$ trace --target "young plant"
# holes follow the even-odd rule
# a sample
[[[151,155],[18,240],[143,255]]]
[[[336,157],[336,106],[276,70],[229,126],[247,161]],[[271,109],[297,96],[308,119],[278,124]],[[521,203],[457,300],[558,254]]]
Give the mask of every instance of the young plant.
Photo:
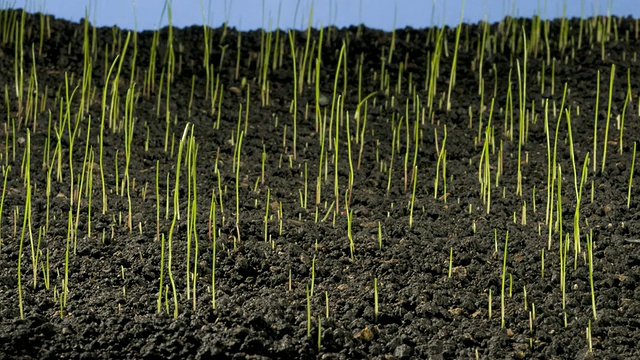
[[[236,183],[235,181],[236,204],[236,226],[239,226],[240,222],[240,200],[239,196],[240,178],[240,165],[242,145],[244,135],[244,131],[241,131],[239,137],[237,145],[237,152],[236,156],[237,156],[235,171]],[[239,239],[239,232],[238,234],[238,241]]]
[[[99,140],[99,164],[101,176],[102,196],[102,215],[105,215],[107,210],[107,203],[106,186],[104,173],[103,158],[103,144],[106,113],[106,106],[107,96],[109,84],[109,80],[112,72],[118,60],[119,56],[116,56],[107,74],[105,84],[103,90],[101,120]],[[117,83],[114,83],[114,86],[117,86]]]
[[[311,333],[311,295],[310,291],[309,284],[306,284],[306,303],[307,323],[307,337],[310,337]]]
[[[596,321],[597,319],[597,315],[595,297],[595,292],[593,276],[593,233],[591,228],[589,235],[587,237],[587,249],[589,265],[589,274],[590,288],[592,304],[593,320]]]
[[[449,261],[448,274],[448,278],[451,278],[452,274],[453,252],[453,247],[450,248]]]
[[[596,97],[594,113],[594,130],[593,139],[594,137],[593,144],[593,172],[596,172],[596,165],[597,159],[596,155],[597,149],[597,140],[598,120],[598,116],[600,93],[600,72],[601,71],[597,70],[596,93]]]
[[[211,211],[212,225],[212,235],[211,239],[212,243],[212,276],[211,283],[212,305],[212,309],[215,310],[216,308],[216,287],[215,283],[216,279],[216,269],[217,247],[217,233],[216,210],[216,205],[213,194],[212,197]]]
[[[410,202],[410,211],[409,226],[412,227],[413,221],[413,215],[415,203],[416,190],[417,186],[417,179],[418,167],[414,165],[413,172],[413,179],[412,196]]]
[[[632,162],[630,172],[629,182],[628,186],[627,203],[627,207],[629,210],[630,206],[631,196],[631,191],[633,184],[633,178],[635,166],[636,154],[636,143],[635,141],[633,147]],[[5,186],[6,184],[6,174],[5,176]],[[1,210],[1,203],[0,205],[0,212]],[[3,192],[3,196],[4,198],[4,194]]]
[[[501,327],[504,328],[505,326],[505,290],[506,272],[507,264],[508,242],[509,234],[508,230],[506,234],[505,243],[503,257],[502,273],[501,292]]]
[[[354,260],[354,256],[355,248],[352,230],[353,210],[349,210],[347,214],[348,220],[347,218],[348,226],[348,230],[347,230],[350,247],[350,250],[351,260]]]
[[[437,198],[440,173],[441,164],[442,162],[443,176],[443,184],[446,184],[446,174],[444,170],[444,165],[443,160],[445,152],[445,148],[447,139],[447,129],[445,124],[444,126],[444,135],[442,143],[442,147],[438,153],[438,157],[436,167],[436,176],[434,182],[434,198]],[[446,188],[443,196],[446,200]]]
[[[2,194],[0,200],[0,251],[2,247],[2,215],[3,211],[4,203],[7,187],[7,182],[9,173],[11,169],[11,166],[7,165],[6,166],[2,166],[2,171],[4,178],[2,190]]]
[[[527,81],[527,40],[525,32],[523,28],[522,34],[524,46],[523,59],[523,69],[521,73],[520,68],[520,64],[517,60],[518,78],[519,106],[519,129],[518,152],[517,175],[517,185],[516,194],[522,197],[523,193],[522,186],[522,173],[521,169],[522,159],[522,147],[524,142],[526,141],[525,136],[526,108],[526,97],[527,91],[526,87]]]
[[[315,269],[316,257],[315,254],[312,260],[311,272],[310,293],[311,298],[313,295],[315,284]]]
[[[18,258],[18,265],[17,269],[18,275],[18,291],[19,305],[20,319],[24,319],[23,299],[22,288],[22,276],[21,271],[23,248],[25,233],[29,226],[29,235],[31,238],[31,199],[32,191],[31,186],[30,163],[31,154],[30,153],[30,133],[28,128],[27,131],[27,135],[25,155],[26,163],[25,181],[26,185],[26,197],[23,218],[23,224],[20,239]],[[35,282],[36,270],[37,268],[34,264],[34,284]],[[37,263],[37,260],[33,260]]]
[[[379,310],[378,290],[378,281],[377,277],[375,278],[374,279],[374,322],[376,323],[378,322]]]
[[[265,208],[264,225],[264,239],[265,243],[268,242],[268,223],[269,217],[270,197],[270,188],[267,188],[266,204]]]
[[[294,85],[294,87],[301,95],[303,89],[304,79],[304,75],[307,62],[309,48],[310,44],[312,23],[313,20],[314,6],[313,2],[312,2],[309,15],[307,31],[306,36],[306,43],[305,48],[304,55],[302,59],[302,65],[298,77],[298,82],[297,89]],[[296,60],[294,55],[294,64]],[[295,70],[295,64],[294,67]]]
[[[632,97],[631,88],[631,81],[630,68],[628,68],[627,75],[627,90],[623,107],[622,113],[620,117],[619,141],[619,154],[622,154],[623,150],[623,140],[624,126],[626,114],[627,107]]]
[[[163,233],[160,240],[161,244],[160,263],[159,286],[157,302],[157,313],[160,313],[162,310],[162,297],[164,288],[163,285],[164,275],[165,253],[165,237]]]
[[[458,54],[460,36],[462,27],[463,27],[463,21],[462,23],[464,12],[465,0],[463,0],[461,7],[460,20],[456,32],[455,45],[453,61],[451,69],[451,72],[449,80],[449,85],[447,95],[447,102],[446,109],[448,112],[451,108],[451,91],[453,86],[455,86]]]
[[[293,32],[289,30],[289,37],[291,49],[294,80],[293,89],[294,87],[293,106],[293,159],[296,160],[297,158],[297,113],[298,106],[297,108],[298,85],[298,75],[296,71],[296,59],[295,42]],[[308,41],[309,37],[308,35],[307,42],[308,47]],[[304,77],[302,75],[301,79]]]
[[[602,161],[601,168],[601,172],[604,173],[605,166],[606,160],[606,156],[608,141],[608,137],[610,120],[611,116],[612,98],[613,90],[615,75],[615,64],[611,64],[611,70],[609,86],[608,108],[607,113],[606,123],[605,130],[605,136],[604,140]]]

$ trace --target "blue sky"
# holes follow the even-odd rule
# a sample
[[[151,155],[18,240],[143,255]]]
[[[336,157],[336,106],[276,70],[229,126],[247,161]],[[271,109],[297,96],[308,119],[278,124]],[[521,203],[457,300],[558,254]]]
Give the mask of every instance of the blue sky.
[[[443,24],[457,25],[463,0],[269,0],[172,0],[173,24],[178,27],[203,24],[203,16],[210,26],[220,26],[226,19],[230,25],[243,30],[248,30],[262,27],[269,28],[269,21],[273,29],[279,24],[280,28],[306,27],[312,3],[314,8],[313,26],[333,24],[343,26],[363,23],[371,27],[388,30],[401,27],[410,26],[417,28]],[[0,0],[0,7],[26,8],[31,11],[42,11],[59,17],[77,21],[85,15],[85,9],[89,9],[89,18],[99,26],[117,25],[125,29],[152,30],[168,24],[167,16],[162,14],[165,0]],[[492,22],[501,20],[505,15],[529,17],[536,14],[549,18],[562,17],[564,3],[567,17],[574,17],[613,14],[611,15],[640,17],[640,6],[636,0],[466,0],[463,21],[473,23],[486,19]]]

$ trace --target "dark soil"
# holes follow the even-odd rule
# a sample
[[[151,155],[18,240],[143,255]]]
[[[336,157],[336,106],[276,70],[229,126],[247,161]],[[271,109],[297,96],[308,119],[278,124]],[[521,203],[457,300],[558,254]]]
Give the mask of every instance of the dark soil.
[[[432,29],[398,29],[391,63],[383,68],[388,82],[381,88],[382,56],[388,57],[392,34],[366,28],[324,29],[319,90],[330,100],[328,106],[316,109],[314,80],[305,83],[297,100],[297,143],[294,156],[292,107],[294,84],[290,44],[284,31],[272,55],[282,53],[282,63],[269,70],[269,104],[262,107],[258,64],[262,33],[213,29],[211,61],[223,100],[212,113],[203,64],[204,39],[201,25],[173,31],[176,64],[169,102],[169,150],[165,150],[167,30],[160,30],[155,86],[148,91],[144,81],[149,65],[153,32],[138,33],[135,81],[134,130],[129,169],[132,216],[129,229],[127,190],[121,194],[125,165],[125,134],[121,125],[132,67],[133,37],[120,74],[117,128],[109,128],[109,110],[104,132],[104,159],[107,211],[103,214],[98,142],[106,68],[121,51],[127,34],[111,28],[96,29],[89,111],[79,112],[83,71],[83,25],[52,18],[40,47],[40,17],[26,15],[23,67],[25,100],[34,60],[37,72],[39,106],[35,120],[19,110],[15,87],[16,42],[10,37],[0,45],[0,70],[3,168],[8,178],[2,211],[0,259],[0,358],[121,358],[154,359],[220,358],[335,359],[577,358],[640,359],[640,244],[629,240],[640,239],[640,198],[634,186],[627,209],[627,194],[634,142],[640,140],[638,41],[638,20],[612,17],[604,48],[596,32],[607,27],[607,18],[568,21],[568,45],[560,47],[561,21],[550,22],[548,49],[543,37],[527,55],[527,136],[522,148],[522,197],[517,192],[519,110],[517,69],[524,66],[522,27],[531,46],[531,19],[512,19],[490,26],[491,44],[483,56],[484,100],[479,96],[479,45],[483,27],[463,26],[450,111],[445,108],[455,44],[455,29],[447,29],[433,107],[429,109],[424,79],[438,33]],[[179,143],[187,123],[192,124],[197,146],[197,212],[187,261],[187,208],[194,197],[183,158],[179,194],[180,217],[172,234],[172,271],[178,307],[174,306],[166,243],[162,278],[160,233],[167,240],[171,229]],[[340,120],[337,212],[334,191],[335,120],[325,145],[321,201],[315,204],[321,138],[315,120],[317,111],[331,115],[334,80],[342,42],[346,46],[347,87],[341,73],[337,91],[344,99]],[[554,214],[550,249],[546,217],[548,174],[544,100],[548,99],[549,139],[553,150],[564,85],[572,128],[569,138],[566,115],[558,125],[557,161],[561,168],[562,225],[555,227],[557,196],[553,196]],[[481,196],[478,172],[493,94],[493,142],[489,147],[492,185],[489,214]],[[363,60],[361,97],[375,93],[366,104],[367,120],[360,166],[355,138],[358,100],[358,65]],[[587,152],[590,156],[579,216],[580,250],[574,251],[575,187]],[[233,167],[239,112],[243,134],[239,175],[239,224],[236,220],[236,175]],[[62,130],[60,179],[58,172],[55,132],[67,110],[65,74],[68,78],[71,125]],[[212,191],[216,200],[215,310],[212,305],[212,231],[209,220]],[[434,198],[438,150],[442,148],[446,124],[446,197],[441,173]],[[592,166],[597,70],[601,77],[597,132],[596,172]],[[597,318],[593,314],[586,239],[593,232],[593,277]],[[561,285],[560,240],[568,239],[565,307]],[[349,179],[347,124],[352,137],[353,189],[347,208],[344,198]],[[416,118],[419,128],[413,224],[410,219]],[[624,115],[624,140],[620,155],[618,117],[622,115],[630,78],[631,96]],[[605,138],[611,69],[615,63],[610,129]],[[86,148],[94,152],[93,176],[83,175]],[[22,239],[21,281],[24,317],[20,315],[17,268]],[[28,182],[32,185],[30,221],[24,222]],[[304,53],[306,32],[295,33],[298,57]],[[513,138],[506,134],[505,118],[513,107]],[[270,196],[267,243],[263,232],[268,188]],[[159,174],[160,223],[156,219],[156,170]],[[40,249],[34,288],[32,248]],[[68,253],[67,303],[61,302]],[[347,214],[352,214],[353,258],[350,249]],[[30,181],[24,164],[29,137],[30,135]],[[503,298],[503,257],[507,232],[506,279]],[[48,230],[46,226],[48,176],[51,180]],[[305,165],[308,173],[307,207],[300,206],[305,193]],[[600,170],[605,140],[609,142],[604,171]],[[377,284],[379,314],[374,313],[374,280]],[[503,156],[501,177],[496,187],[500,148]],[[267,152],[263,184],[261,178],[263,148]],[[70,211],[78,231],[68,232]],[[163,290],[159,314],[157,301],[161,278]],[[392,152],[393,128],[400,143]],[[311,30],[311,46],[318,41],[318,31]],[[575,172],[571,161],[570,138],[574,146]],[[91,206],[86,189],[92,178]],[[391,183],[386,191],[392,153]],[[308,297],[311,317],[308,335]],[[195,88],[190,112],[192,80]],[[509,85],[513,101],[507,105]],[[589,325],[593,352],[589,352]]]

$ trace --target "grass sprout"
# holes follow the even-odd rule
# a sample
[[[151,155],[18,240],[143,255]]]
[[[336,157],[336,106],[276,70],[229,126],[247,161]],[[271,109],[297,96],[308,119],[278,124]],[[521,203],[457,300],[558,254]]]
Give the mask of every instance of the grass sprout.
[[[597,320],[597,316],[595,296],[595,291],[593,275],[593,232],[591,228],[589,235],[587,237],[587,247],[589,274],[589,278],[591,298],[592,305],[593,319],[595,321]]]
[[[447,104],[446,109],[448,112],[451,108],[451,92],[452,88],[455,84],[458,54],[459,44],[460,37],[463,25],[463,20],[465,4],[465,0],[463,0],[461,6],[461,10],[459,24],[456,30],[454,55],[452,64],[448,90],[447,95]]]
[[[4,180],[3,181],[2,194],[0,198],[0,252],[2,248],[2,240],[3,238],[1,230],[2,228],[2,217],[5,199],[7,187],[8,176],[10,172],[11,168],[11,166],[7,165],[3,165],[2,168],[2,172]]]
[[[636,143],[635,141],[633,147],[632,160],[628,187],[627,198],[627,208],[630,208],[631,198],[631,191],[633,184],[633,178],[635,166],[636,154]],[[5,185],[6,183],[6,176],[5,178]],[[0,206],[0,211],[1,209],[1,204]],[[3,194],[4,196],[4,191]]]
[[[609,90],[608,105],[606,122],[605,131],[605,135],[603,147],[603,152],[601,166],[601,172],[604,173],[605,166],[606,162],[606,155],[608,142],[609,124],[610,126],[611,113],[613,90],[615,75],[615,64],[612,64],[611,67],[610,75]]]
[[[505,238],[505,243],[503,257],[502,273],[501,290],[501,327],[504,328],[505,326],[505,283],[506,277],[507,261],[508,245],[509,233],[507,230]]]

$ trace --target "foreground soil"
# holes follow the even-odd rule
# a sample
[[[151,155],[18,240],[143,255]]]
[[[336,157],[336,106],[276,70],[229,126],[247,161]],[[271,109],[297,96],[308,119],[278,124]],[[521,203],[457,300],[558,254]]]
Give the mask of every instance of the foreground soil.
[[[523,66],[522,33],[503,39],[505,22],[490,27],[497,46],[483,55],[484,100],[478,93],[480,61],[476,58],[483,27],[468,25],[462,31],[450,111],[445,106],[455,44],[455,29],[445,30],[447,53],[443,53],[432,115],[426,106],[425,71],[434,51],[435,30],[401,29],[395,33],[393,60],[386,67],[388,85],[380,86],[380,72],[392,42],[392,34],[365,28],[325,29],[319,90],[330,102],[316,109],[314,79],[297,96],[296,154],[293,143],[293,62],[286,32],[279,32],[282,62],[269,72],[269,105],[262,106],[258,80],[261,33],[214,29],[211,59],[223,98],[213,113],[205,82],[202,26],[173,30],[177,67],[171,88],[169,135],[175,142],[165,150],[167,89],[159,90],[167,52],[168,29],[161,30],[155,88],[145,94],[143,80],[149,67],[152,32],[138,33],[133,141],[130,162],[132,218],[129,229],[127,193],[122,194],[125,145],[123,129],[103,132],[107,211],[102,214],[101,179],[98,166],[99,136],[106,45],[109,65],[121,51],[126,33],[107,28],[97,29],[91,103],[72,142],[66,129],[61,140],[61,179],[47,171],[57,142],[47,142],[49,118],[56,125],[64,111],[66,73],[71,91],[80,86],[83,72],[83,25],[52,19],[39,55],[40,18],[28,14],[24,47],[25,84],[35,60],[41,103],[35,123],[22,124],[15,95],[15,44],[9,41],[0,47],[0,83],[12,105],[0,103],[3,125],[2,163],[8,177],[1,220],[0,275],[0,358],[123,358],[156,359],[219,358],[337,359],[570,358],[640,359],[640,245],[630,240],[640,239],[640,194],[632,187],[630,206],[626,205],[634,142],[640,139],[638,99],[638,21],[613,17],[616,33],[602,47],[593,32],[606,18],[589,20],[578,49],[579,20],[567,21],[570,45],[563,51],[559,45],[560,21],[550,23],[550,47],[531,51],[527,60],[527,140],[522,149],[522,197],[517,192],[518,136],[518,66]],[[160,202],[159,232],[167,238],[171,227],[178,143],[188,122],[197,141],[197,251],[193,237],[187,260],[188,178],[183,161],[179,205],[182,216],[173,232],[171,269],[178,306],[174,305],[167,260],[157,235],[156,200]],[[347,91],[341,74],[337,89],[344,99],[339,146],[337,211],[335,206],[333,148],[325,152],[321,200],[316,206],[316,181],[321,150],[315,112],[331,114],[333,87],[342,41],[346,42]],[[548,168],[544,99],[548,99],[550,146],[558,133],[557,160],[561,167],[562,223],[552,230],[550,247],[546,219]],[[346,127],[355,135],[358,103],[358,64],[362,60],[362,98],[370,93],[361,162],[357,156],[361,145],[352,138],[353,189],[347,210],[345,200],[350,171]],[[478,174],[486,125],[494,95],[494,143],[490,145],[492,193],[489,214],[480,193]],[[597,172],[589,162],[579,217],[581,248],[574,254],[575,189],[586,154],[593,155],[594,119],[597,118]],[[90,121],[89,149],[94,151],[92,204],[83,190],[79,211],[70,191],[82,173]],[[26,190],[23,165],[30,130],[32,222],[23,236]],[[236,210],[234,159],[239,113],[244,131],[239,172],[239,206]],[[215,309],[211,290],[213,253],[209,220],[212,191],[216,200]],[[132,67],[130,46],[122,68],[120,91],[122,115]],[[570,234],[563,307],[560,240]],[[509,86],[512,92],[515,126],[513,138],[504,133]],[[592,255],[596,318],[593,311],[586,235],[593,233]],[[417,180],[412,214],[414,127],[418,118]],[[556,129],[565,83],[572,130],[570,135],[565,116]],[[68,212],[78,224],[75,246],[68,252]],[[619,154],[619,128],[630,78],[631,97],[624,115],[624,143]],[[34,288],[31,239],[39,239],[40,255]],[[437,174],[438,150],[446,148],[446,196],[443,192],[442,166]],[[21,279],[24,319],[19,318],[18,260],[23,238]],[[615,67],[610,129],[606,130],[612,63]],[[47,177],[52,176],[49,226],[46,232]],[[68,253],[68,303],[60,306]],[[267,242],[264,234],[267,188],[270,194]],[[347,211],[352,211],[353,257],[348,232]],[[297,50],[304,50],[306,32],[296,33]],[[77,89],[70,112],[75,120],[80,96]],[[513,28],[531,29],[531,20],[520,19]],[[601,77],[598,115],[595,108],[598,73]],[[496,181],[500,148],[503,156],[501,177]],[[608,145],[604,170],[600,169],[605,141]],[[506,271],[503,284],[503,265],[507,232]],[[400,144],[392,151],[393,128]],[[198,273],[187,280],[187,264]],[[311,44],[318,42],[318,31],[311,30]],[[262,150],[267,154],[262,182]],[[434,197],[434,180],[439,180],[439,191]],[[50,269],[48,288],[43,269]],[[164,283],[158,313],[158,291]],[[160,196],[156,199],[156,171]],[[421,102],[417,115],[413,101]]]

